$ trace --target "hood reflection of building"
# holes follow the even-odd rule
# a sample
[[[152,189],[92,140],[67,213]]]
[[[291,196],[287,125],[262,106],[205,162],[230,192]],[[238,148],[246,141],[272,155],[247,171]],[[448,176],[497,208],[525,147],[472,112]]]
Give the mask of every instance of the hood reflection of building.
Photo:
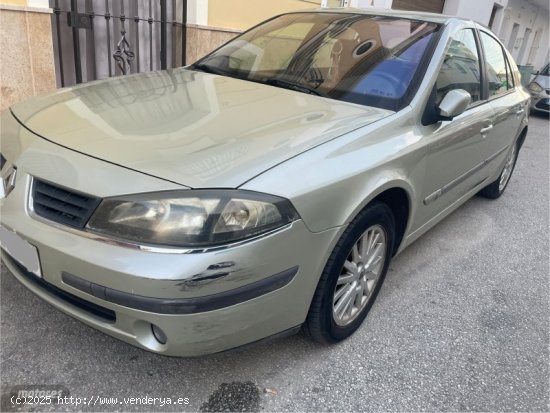
[[[235,161],[252,161],[258,152],[308,145],[308,141],[347,126],[366,109],[345,107],[322,100],[306,99],[305,95],[273,87],[180,69],[111,79],[107,83],[74,88],[66,95],[65,106],[78,116],[78,121],[88,120],[89,126],[70,138],[77,141],[80,148],[93,147],[95,151],[123,150],[124,145],[132,145],[132,150],[124,157],[137,170],[142,163],[147,164],[156,157],[174,168],[179,168],[178,160],[185,161],[187,171],[205,178],[231,168]],[[264,106],[266,111],[257,111]]]

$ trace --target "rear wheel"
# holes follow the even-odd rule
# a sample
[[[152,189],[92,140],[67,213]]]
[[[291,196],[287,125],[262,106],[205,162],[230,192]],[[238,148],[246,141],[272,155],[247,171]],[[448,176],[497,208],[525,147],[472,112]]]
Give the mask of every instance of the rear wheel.
[[[516,141],[510,150],[504,166],[498,178],[493,182],[480,191],[480,195],[490,199],[496,199],[500,197],[504,192],[509,182],[513,172],[516,162],[519,150],[518,145]]]
[[[387,272],[392,253],[395,236],[395,222],[391,211],[384,203],[374,202],[365,209],[353,220],[339,240],[330,257],[322,274],[312,302],[308,316],[304,325],[304,332],[317,341],[327,343],[335,343],[348,337],[360,326],[373,304]]]

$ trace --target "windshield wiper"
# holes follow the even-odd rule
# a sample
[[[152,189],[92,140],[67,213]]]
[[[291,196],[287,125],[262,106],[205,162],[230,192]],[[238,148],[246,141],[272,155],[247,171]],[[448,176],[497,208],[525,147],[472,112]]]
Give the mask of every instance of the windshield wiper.
[[[327,97],[327,95],[320,91],[316,89],[303,84],[296,83],[278,78],[271,78],[263,81],[262,83],[278,87],[280,87],[300,92],[314,95],[323,97]]]
[[[203,63],[190,65],[190,69],[202,71],[207,73],[247,80],[287,89],[323,97],[328,97],[326,94],[312,87],[306,85],[285,80],[278,78],[270,78],[263,80],[248,79],[238,76],[234,73],[229,73],[214,66]]]

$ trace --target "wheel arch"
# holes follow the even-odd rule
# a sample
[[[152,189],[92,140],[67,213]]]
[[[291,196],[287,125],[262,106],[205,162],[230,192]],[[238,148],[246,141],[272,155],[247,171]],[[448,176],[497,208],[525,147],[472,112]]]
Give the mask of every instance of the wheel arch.
[[[411,204],[409,195],[406,190],[400,187],[394,187],[385,190],[374,198],[371,202],[376,201],[381,202],[388,206],[392,212],[395,222],[396,237],[395,240],[392,255],[395,255],[402,243],[410,218],[410,214]]]
[[[525,141],[527,134],[528,130],[528,126],[525,126],[521,131],[517,139],[517,141],[519,145],[519,150],[522,147]]]
[[[404,180],[399,184],[392,182],[382,186],[368,196],[349,218],[346,225],[342,226],[343,231],[338,238],[341,240],[347,230],[353,229],[349,226],[372,204],[382,203],[388,207],[394,216],[396,228],[396,237],[392,251],[388,251],[390,256],[394,255],[399,249],[410,221],[412,205],[411,189]],[[305,333],[319,342],[327,343],[338,342],[341,338],[335,339],[326,332],[323,316],[326,312],[326,291],[335,290],[329,282],[328,274],[332,272],[331,268],[327,273],[327,265],[333,266],[334,260],[329,259],[317,284],[314,295],[311,300],[306,320],[302,326]],[[387,272],[390,261],[388,258],[382,276]],[[371,307],[366,307],[366,312],[359,321],[359,326]],[[374,300],[381,286],[380,282],[374,293]],[[332,250],[330,255],[339,254],[341,250]],[[346,333],[344,338],[351,333]],[[347,252],[348,248],[343,250]]]
[[[402,244],[410,224],[413,212],[413,191],[406,181],[393,181],[388,182],[371,193],[358,207],[349,218],[347,222],[351,222],[358,214],[374,202],[379,202],[383,203],[389,207],[394,217],[396,228],[396,236],[392,255],[396,254]]]

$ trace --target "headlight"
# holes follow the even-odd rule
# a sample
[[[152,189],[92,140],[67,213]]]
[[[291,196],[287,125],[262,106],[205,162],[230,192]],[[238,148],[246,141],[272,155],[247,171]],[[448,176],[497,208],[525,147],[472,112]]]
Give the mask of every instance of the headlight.
[[[542,86],[540,86],[536,81],[535,83],[534,81],[529,84],[528,88],[531,92],[535,93],[539,93],[543,91],[544,90]]]
[[[85,227],[88,231],[138,243],[172,247],[198,247],[213,246],[245,239],[279,228],[299,218],[297,213],[288,200],[270,195],[238,190],[187,190],[175,192],[171,191],[104,199]]]

